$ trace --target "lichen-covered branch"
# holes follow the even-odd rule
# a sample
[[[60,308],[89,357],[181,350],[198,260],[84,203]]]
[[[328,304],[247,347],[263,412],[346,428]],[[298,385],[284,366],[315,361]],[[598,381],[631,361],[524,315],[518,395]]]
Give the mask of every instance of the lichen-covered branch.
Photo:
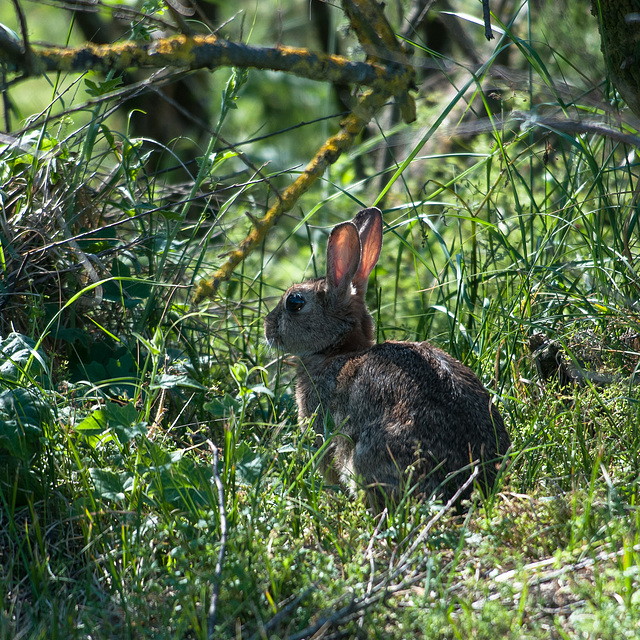
[[[402,71],[399,75],[405,85],[403,92],[393,91],[394,96],[402,114],[402,118],[407,122],[415,121],[415,102],[407,90],[415,88],[413,69],[409,62],[407,54],[398,41],[384,14],[383,5],[373,0],[342,0],[343,9],[361,44],[367,53],[367,62],[374,64],[384,64]]]
[[[309,52],[305,49],[281,46],[271,48],[257,47],[225,40],[214,35],[192,36],[181,35],[144,43],[130,41],[108,45],[87,44],[78,48],[46,47],[31,51],[29,65],[17,42],[4,33],[0,33],[0,62],[7,64],[9,68],[33,76],[55,71],[82,72],[89,70],[104,72],[112,70],[121,71],[133,68],[167,68],[191,70],[206,68],[235,67],[282,71],[306,78],[326,82],[361,85],[382,89],[390,87],[392,94],[402,88],[397,76],[402,76],[402,70],[396,65],[367,62],[354,62],[342,56]]]
[[[383,5],[371,0],[342,0],[342,6],[358,39],[370,58],[393,60],[401,64],[406,64],[406,56],[395,36],[384,14]]]

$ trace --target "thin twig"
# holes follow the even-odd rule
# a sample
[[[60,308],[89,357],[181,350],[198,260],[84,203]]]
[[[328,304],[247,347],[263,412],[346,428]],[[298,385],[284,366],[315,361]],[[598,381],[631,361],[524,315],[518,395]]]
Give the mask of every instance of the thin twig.
[[[401,556],[397,566],[402,567],[409,561],[410,557],[423,542],[429,532],[438,521],[455,506],[459,499],[468,488],[474,482],[478,475],[480,468],[476,465],[471,474],[463,484],[458,489],[437,514],[430,519],[416,539],[405,553]],[[397,570],[393,576],[397,576]]]
[[[258,640],[264,636],[264,632],[267,632],[274,628],[291,613],[297,609],[298,605],[310,595],[317,587],[317,583],[314,583],[308,588],[284,606],[255,633],[248,640]]]
[[[402,31],[403,38],[411,38],[417,33],[417,29],[421,26],[431,8],[436,0],[422,0],[419,2],[414,4],[413,8],[406,20],[407,24]]]
[[[217,488],[221,535],[219,552],[214,574],[213,587],[208,614],[208,638],[214,638],[216,611],[220,588],[222,569],[224,558],[227,539],[227,530],[226,515],[224,497],[224,488],[218,472],[218,448],[213,444],[211,440],[206,440],[213,454],[213,459],[212,464],[214,481]]]
[[[367,548],[366,555],[369,559],[370,571],[370,575],[367,587],[366,596],[370,595],[373,590],[375,571],[375,560],[373,554],[373,548],[374,542],[383,524],[388,519],[388,510],[386,507],[383,511],[371,537]],[[364,622],[364,611],[363,611],[358,623],[361,628]]]
[[[491,25],[491,17],[489,4],[489,0],[482,0],[483,12],[483,16],[485,31],[485,36],[488,41],[494,38]]]

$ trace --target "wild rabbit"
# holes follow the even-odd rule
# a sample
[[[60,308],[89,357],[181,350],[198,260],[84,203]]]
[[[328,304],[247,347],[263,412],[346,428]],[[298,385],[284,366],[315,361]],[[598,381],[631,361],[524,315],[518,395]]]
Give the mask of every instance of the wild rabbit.
[[[396,500],[408,482],[424,494],[450,498],[470,475],[470,462],[481,462],[479,480],[484,489],[491,488],[501,461],[511,443],[502,418],[483,385],[469,368],[429,343],[390,341],[374,345],[374,322],[364,302],[368,279],[379,257],[382,244],[382,212],[376,208],[362,209],[351,222],[340,223],[332,230],[327,245],[327,276],[291,286],[263,323],[268,344],[298,357],[296,397],[300,421],[318,413],[313,424],[319,439],[331,437],[320,466],[328,483],[344,485],[353,494],[363,485],[374,510],[379,510],[386,499]]]

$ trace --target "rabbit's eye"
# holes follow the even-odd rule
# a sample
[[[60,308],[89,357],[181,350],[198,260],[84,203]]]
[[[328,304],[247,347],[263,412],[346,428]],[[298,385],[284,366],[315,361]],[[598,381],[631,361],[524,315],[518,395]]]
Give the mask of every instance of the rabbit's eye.
[[[291,293],[287,298],[285,304],[287,310],[291,312],[297,312],[301,310],[305,304],[305,300],[303,296],[299,293]]]

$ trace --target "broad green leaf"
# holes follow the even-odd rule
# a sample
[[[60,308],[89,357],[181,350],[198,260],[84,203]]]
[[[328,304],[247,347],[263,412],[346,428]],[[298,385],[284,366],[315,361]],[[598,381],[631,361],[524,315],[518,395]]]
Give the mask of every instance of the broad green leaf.
[[[35,376],[45,371],[47,367],[44,355],[39,351],[35,349],[35,342],[29,338],[19,333],[10,333],[5,340],[0,339],[0,378],[11,380],[16,380],[25,373]]]
[[[229,394],[225,394],[225,396],[221,398],[216,398],[208,402],[204,403],[203,407],[215,417],[224,417],[229,415],[234,412],[239,412],[242,407],[242,402],[234,398]]]
[[[110,431],[115,435],[121,444],[125,444],[131,441],[138,435],[146,434],[146,424],[138,421],[138,412],[131,403],[121,406],[113,402],[107,402],[104,407],[96,410],[76,426],[76,431],[87,437],[98,436]]]
[[[124,481],[126,476],[114,472],[106,469],[90,468],[89,474],[94,484],[95,490],[98,497],[115,501],[120,502],[125,499],[125,486]]]
[[[169,389],[180,387],[196,389],[206,391],[207,388],[196,381],[185,373],[177,375],[173,374],[163,374],[156,377],[154,382],[151,386],[152,389],[162,388]]]
[[[40,447],[40,439],[44,432],[43,426],[52,421],[52,410],[37,393],[24,388],[17,388],[0,393],[0,453],[28,462],[38,451]]]

